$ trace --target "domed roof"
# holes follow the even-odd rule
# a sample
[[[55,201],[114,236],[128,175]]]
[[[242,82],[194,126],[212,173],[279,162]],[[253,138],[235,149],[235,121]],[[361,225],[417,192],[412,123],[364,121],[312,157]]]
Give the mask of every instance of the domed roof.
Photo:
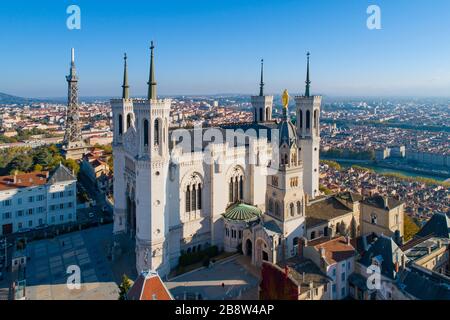
[[[289,120],[284,119],[286,120],[281,121],[278,127],[279,131],[280,139],[280,145],[281,145],[286,142],[289,146],[292,146],[297,140],[296,128],[293,123]]]
[[[242,203],[239,203],[232,206],[222,215],[225,219],[235,221],[249,222],[255,220],[261,216],[261,210],[253,206]]]

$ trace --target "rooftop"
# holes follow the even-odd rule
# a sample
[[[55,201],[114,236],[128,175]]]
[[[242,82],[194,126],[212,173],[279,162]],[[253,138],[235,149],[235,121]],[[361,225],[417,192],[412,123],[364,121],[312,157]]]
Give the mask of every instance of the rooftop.
[[[325,237],[319,238],[315,240],[308,242],[308,246],[312,246],[319,251],[323,248],[325,251],[325,258],[326,262],[330,265],[346,260],[356,255],[356,251],[354,247],[349,243],[348,243],[346,238],[342,236],[332,239]]]
[[[132,286],[127,294],[127,300],[173,300],[172,296],[166,287],[157,273],[152,271],[143,271],[139,276]]]
[[[21,188],[33,187],[38,186],[44,185],[47,183],[48,175],[48,171],[36,171],[38,172],[15,174],[17,175],[1,176],[0,179],[0,191]]]
[[[310,227],[321,224],[332,219],[352,213],[353,211],[337,200],[335,196],[323,198],[313,202],[306,206],[306,220],[307,228]]]
[[[237,203],[228,208],[224,214],[222,215],[225,219],[233,221],[237,221],[248,222],[253,221],[257,219],[261,216],[261,210],[256,207],[247,204],[241,203]]]
[[[313,286],[316,287],[326,284],[332,280],[323,273],[314,263],[314,262],[308,259],[298,257],[294,257],[289,259],[284,262],[280,262],[278,265],[282,268],[289,267],[289,274],[297,283],[300,288],[300,293],[310,289],[310,284],[313,283]]]
[[[420,259],[425,256],[436,250],[449,245],[450,241],[449,239],[445,239],[434,237],[429,237],[420,239],[418,239],[414,245],[410,246],[403,246],[402,249],[408,258],[413,261]]]
[[[401,205],[404,202],[402,202],[391,197],[384,197],[380,195],[376,195],[371,197],[363,199],[363,203],[380,209],[386,209],[391,210]]]

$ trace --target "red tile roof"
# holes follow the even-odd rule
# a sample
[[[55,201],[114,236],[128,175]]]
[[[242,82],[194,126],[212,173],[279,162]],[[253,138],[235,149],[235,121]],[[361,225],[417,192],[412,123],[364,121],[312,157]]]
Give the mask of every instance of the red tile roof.
[[[352,245],[347,243],[346,237],[341,236],[330,240],[319,243],[310,243],[313,247],[320,252],[321,247],[325,249],[325,258],[328,264],[333,264],[342,261],[346,260],[356,255],[356,251]]]
[[[157,273],[149,271],[146,271],[141,273],[141,274],[130,289],[127,295],[128,300],[173,300],[173,298],[168,290]]]
[[[40,171],[38,172],[26,173],[14,175],[4,176],[0,176],[0,191],[13,189],[30,187],[44,185],[46,184],[48,177],[48,171]]]

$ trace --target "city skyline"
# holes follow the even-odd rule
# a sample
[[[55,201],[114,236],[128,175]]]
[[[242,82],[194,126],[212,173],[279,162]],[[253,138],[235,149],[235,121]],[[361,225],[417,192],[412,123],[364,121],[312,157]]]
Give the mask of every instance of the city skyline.
[[[450,62],[447,58],[450,48],[448,44],[441,42],[437,51],[435,38],[444,37],[450,25],[444,18],[450,6],[446,1],[435,1],[432,8],[424,1],[377,2],[381,10],[382,30],[370,30],[366,27],[368,0],[359,3],[288,1],[248,2],[244,5],[238,1],[216,2],[197,1],[187,4],[175,1],[139,3],[123,8],[120,4],[111,3],[106,6],[85,1],[53,3],[46,1],[27,3],[23,1],[1,4],[0,23],[4,41],[0,45],[4,57],[0,63],[0,70],[7,76],[0,79],[0,92],[25,97],[62,97],[66,95],[63,78],[66,74],[70,56],[70,48],[75,47],[80,78],[80,96],[119,96],[123,52],[128,55],[131,96],[145,96],[149,65],[150,41],[155,40],[156,74],[160,95],[253,94],[258,92],[259,60],[264,57],[266,92],[279,93],[285,88],[292,92],[303,92],[305,67],[304,58],[307,51],[311,51],[312,92],[330,96],[449,96],[450,77],[444,70],[450,70]],[[66,28],[67,6],[77,4],[81,10],[81,30],[70,30]]]

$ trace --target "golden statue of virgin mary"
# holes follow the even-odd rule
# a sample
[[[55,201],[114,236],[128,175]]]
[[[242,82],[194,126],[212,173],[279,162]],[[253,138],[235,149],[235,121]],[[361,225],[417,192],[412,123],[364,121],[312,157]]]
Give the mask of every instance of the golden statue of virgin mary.
[[[289,94],[287,89],[286,88],[283,92],[282,97],[282,104],[284,108],[287,108],[289,103],[289,98],[290,100]]]

